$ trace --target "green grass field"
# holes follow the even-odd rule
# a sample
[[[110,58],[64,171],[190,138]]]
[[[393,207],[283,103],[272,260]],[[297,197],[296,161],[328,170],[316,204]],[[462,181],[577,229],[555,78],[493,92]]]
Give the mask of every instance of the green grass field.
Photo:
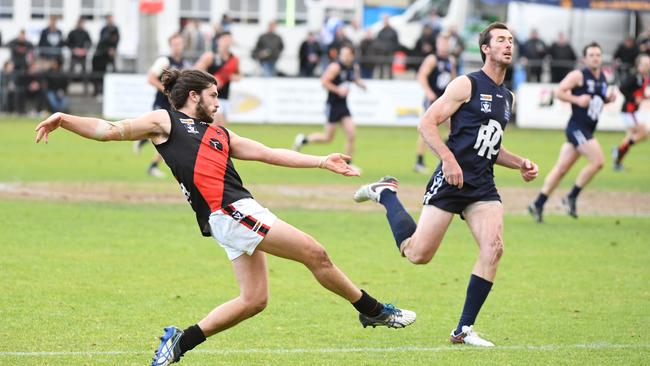
[[[357,283],[377,297],[419,312],[415,325],[401,330],[359,327],[353,307],[320,287],[302,265],[277,258],[269,258],[271,299],[264,313],[212,338],[185,357],[181,365],[375,365],[492,364],[641,365],[650,363],[650,250],[650,218],[643,216],[583,216],[577,221],[555,214],[546,225],[537,225],[527,216],[509,213],[504,220],[506,249],[495,285],[477,322],[477,330],[498,345],[495,349],[483,350],[448,345],[448,333],[458,320],[469,275],[477,250],[463,221],[455,219],[436,258],[427,266],[413,266],[399,256],[382,213],[322,209],[310,210],[298,207],[273,210],[277,215],[322,241],[335,263]],[[199,235],[191,209],[185,204],[68,202],[12,198],[0,199],[0,320],[0,365],[147,365],[163,326],[171,324],[183,327],[194,323],[214,307],[239,293],[227,257],[216,243]],[[85,141],[67,132],[55,132],[48,146],[33,144],[34,120],[0,121],[0,182],[106,182],[147,183],[149,188],[164,190],[176,184],[169,179],[153,182],[144,174],[151,147],[140,157],[133,157],[129,143],[100,143]],[[346,178],[312,170],[294,170],[235,162],[245,183],[282,185],[337,184],[361,183],[391,172],[407,185],[424,185],[428,178],[411,172],[415,131],[404,128],[360,128],[357,164],[364,168],[364,178]],[[630,170],[622,175],[605,168],[588,189],[596,191],[650,192],[650,144],[635,146],[626,163]],[[553,164],[564,135],[557,131],[531,131],[512,129],[506,132],[505,145],[512,151],[535,159],[544,175]],[[278,147],[289,146],[296,132],[314,130],[318,127],[232,125],[236,132]],[[497,182],[502,186],[517,187],[523,185],[515,172],[497,170]],[[621,133],[598,133],[598,137],[606,151],[622,137]],[[318,154],[341,149],[341,137],[331,146],[307,146],[305,152]],[[564,180],[563,187],[569,187],[577,169]],[[539,188],[541,180],[530,185]]]

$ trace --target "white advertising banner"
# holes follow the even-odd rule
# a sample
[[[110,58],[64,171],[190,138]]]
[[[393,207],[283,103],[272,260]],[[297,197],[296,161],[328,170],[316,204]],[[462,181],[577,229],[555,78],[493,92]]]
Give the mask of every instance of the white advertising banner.
[[[148,83],[146,74],[124,74],[110,73],[104,75],[102,115],[106,118],[113,119],[132,118],[137,117],[152,110],[156,89]]]
[[[317,78],[246,78],[231,84],[228,120],[232,122],[321,124],[326,122],[325,105],[327,94]],[[356,123],[363,125],[416,126],[422,111],[423,92],[416,81],[405,81],[368,80],[366,91],[352,85],[348,99],[349,108]],[[104,81],[104,93],[103,116],[114,119],[135,117],[151,110],[155,91],[146,81],[146,74],[106,74]]]
[[[523,83],[517,91],[516,103],[517,105],[517,126],[524,128],[564,129],[568,122],[571,112],[571,105],[558,99],[554,95],[554,91],[558,85],[556,84],[543,84]],[[617,96],[615,101],[605,105],[599,119],[597,130],[625,130],[621,116],[621,109],[624,102],[624,97],[616,87],[614,91]],[[641,104],[639,111],[639,120],[648,124],[650,120],[650,102],[646,101]]]

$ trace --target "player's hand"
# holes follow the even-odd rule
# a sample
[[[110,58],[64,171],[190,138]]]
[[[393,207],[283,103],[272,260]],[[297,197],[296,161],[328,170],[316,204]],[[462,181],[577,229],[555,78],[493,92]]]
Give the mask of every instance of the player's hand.
[[[577,96],[576,99],[576,105],[583,108],[587,108],[588,107],[592,97],[588,94],[582,94],[584,95]]]
[[[359,176],[361,173],[346,162],[352,158],[344,154],[336,153],[330,154],[322,160],[319,166],[321,168],[329,170],[335,173],[340,174],[346,176]]]
[[[62,120],[62,114],[58,112],[53,114],[45,120],[39,123],[35,129],[37,133],[35,142],[38,143],[44,138],[46,143],[48,143],[48,137],[49,133],[61,126]]]
[[[533,180],[537,177],[538,173],[538,165],[533,162],[525,158],[520,169],[521,174],[524,181],[528,182]]]
[[[349,87],[341,86],[340,85],[337,89],[337,93],[340,97],[345,98],[349,93]]]
[[[442,164],[442,168],[443,176],[447,183],[453,186],[457,186],[460,190],[463,186],[463,175],[462,170],[454,157],[447,160],[443,160]]]

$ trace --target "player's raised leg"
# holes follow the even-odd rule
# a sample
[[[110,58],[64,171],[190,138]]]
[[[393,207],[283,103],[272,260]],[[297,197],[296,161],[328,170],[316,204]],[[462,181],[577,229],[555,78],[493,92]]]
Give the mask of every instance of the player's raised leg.
[[[334,138],[336,130],[336,123],[327,123],[324,128],[324,132],[317,132],[306,135],[304,134],[298,134],[295,139],[293,147],[295,151],[299,151],[305,145],[312,143],[327,143],[331,142]]]
[[[479,201],[468,206],[464,211],[464,216],[471,231],[479,247],[479,256],[472,271],[467,289],[465,304],[458,325],[452,332],[450,337],[451,343],[464,343],[469,345],[490,347],[494,344],[482,338],[472,329],[477,317],[492,287],[500,259],[503,253],[503,207],[500,201]]]
[[[354,196],[355,201],[360,202],[371,200],[383,205],[386,210],[386,216],[395,240],[396,245],[401,254],[414,264],[426,264],[433,258],[453,217],[453,213],[444,211],[434,206],[424,205],[422,211],[418,226],[397,197],[398,183],[394,177],[386,176],[377,182],[365,185],[358,189]]]
[[[331,261],[325,249],[311,236],[280,220],[277,220],[257,249],[273,255],[296,261],[303,264],[309,269],[320,284],[327,289],[349,301],[360,314],[359,318],[364,327],[368,325],[375,326],[379,325],[395,328],[403,328],[414,322],[417,316],[413,311],[399,309],[389,304],[383,304],[353,284],[351,280]]]

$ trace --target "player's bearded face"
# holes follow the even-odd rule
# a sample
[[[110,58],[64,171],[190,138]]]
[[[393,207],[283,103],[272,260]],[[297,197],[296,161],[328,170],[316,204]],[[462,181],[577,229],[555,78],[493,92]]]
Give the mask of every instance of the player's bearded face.
[[[207,102],[206,104],[202,95],[197,103],[195,112],[196,116],[199,120],[204,121],[208,123],[213,123],[213,117],[216,112],[217,108],[211,107]]]

